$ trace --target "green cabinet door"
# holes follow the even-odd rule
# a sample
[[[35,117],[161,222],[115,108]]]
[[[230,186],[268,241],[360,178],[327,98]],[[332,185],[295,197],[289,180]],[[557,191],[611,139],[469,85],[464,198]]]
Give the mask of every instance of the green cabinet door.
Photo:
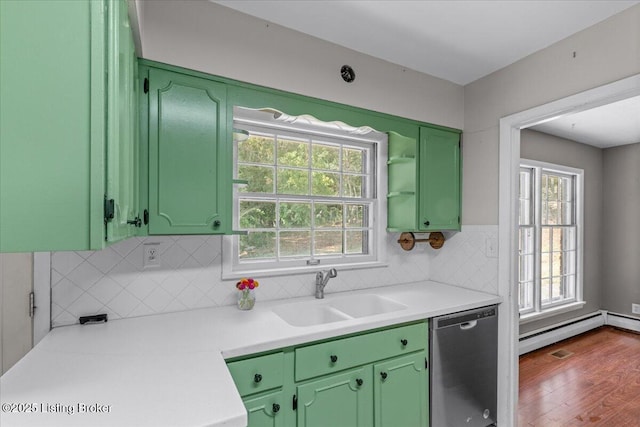
[[[230,158],[228,154],[230,143],[227,128],[226,85],[205,79],[151,67],[149,75],[149,234],[222,234],[230,230],[231,186]]]
[[[107,222],[107,240],[112,243],[136,235],[140,222],[135,222],[140,216],[138,210],[138,156],[137,119],[138,115],[137,104],[137,61],[132,34],[130,28],[126,1],[109,1],[107,43],[108,48],[107,83],[107,120],[106,181],[106,200],[113,200],[113,218]]]
[[[375,427],[427,427],[429,423],[428,398],[428,374],[425,364],[426,351],[400,357],[374,365],[374,387]]]
[[[247,410],[248,418],[248,427],[284,427],[284,395],[282,391],[278,391],[262,396],[242,399]]]
[[[371,364],[360,368],[333,375],[304,384],[297,387],[297,427],[371,427],[373,423],[373,385],[371,379]]]
[[[131,231],[125,226],[125,234],[115,230],[116,222],[121,225],[132,213],[131,193],[123,198],[116,194],[131,186],[137,164],[128,157],[136,137],[131,131],[131,120],[135,120],[136,110],[132,96],[133,47],[127,18],[126,1],[86,0],[64,1],[31,0],[27,1],[0,1],[0,210],[0,252],[102,249],[107,243],[106,227],[116,241]],[[115,220],[112,225],[105,227],[104,202],[108,192],[117,196]],[[109,179],[111,190],[106,189]]]
[[[460,135],[455,132],[421,126],[420,133],[419,151],[418,214],[418,230],[423,231],[452,230],[460,230],[460,207],[461,199],[460,170]]]

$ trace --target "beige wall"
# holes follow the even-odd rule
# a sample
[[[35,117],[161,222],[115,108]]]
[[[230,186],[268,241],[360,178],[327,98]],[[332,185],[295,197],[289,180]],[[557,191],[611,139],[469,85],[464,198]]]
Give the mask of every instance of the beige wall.
[[[559,99],[640,73],[640,4],[529,56],[509,66],[465,86],[463,165],[463,223],[468,224],[498,224],[498,167],[499,121],[502,117]]]
[[[640,317],[630,311],[632,302],[640,305],[640,143],[603,150],[603,163],[605,192],[602,228],[602,270],[603,274],[602,287],[602,308],[608,311]]]
[[[145,58],[278,89],[460,129],[463,125],[463,87],[435,77],[405,69],[397,65],[273,24],[207,1],[163,1],[142,1],[140,28],[142,32],[142,53]],[[356,74],[355,82],[346,84],[339,75],[340,67],[345,64],[352,65]]]
[[[545,319],[520,325],[520,333],[524,333],[566,320],[596,311],[601,308],[601,295],[602,273],[601,267],[602,247],[602,237],[601,232],[603,197],[603,150],[595,147],[531,130],[522,130],[521,135],[521,158],[541,161],[584,169],[584,269],[583,286],[585,305],[582,309]]]

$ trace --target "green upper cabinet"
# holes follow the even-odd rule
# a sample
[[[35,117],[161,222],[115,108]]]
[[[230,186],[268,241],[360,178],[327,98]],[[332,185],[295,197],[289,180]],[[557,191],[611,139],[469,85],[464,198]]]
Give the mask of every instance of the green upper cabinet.
[[[114,199],[114,221],[126,225],[125,217],[135,214],[135,175],[136,161],[126,157],[134,153],[135,133],[130,126],[135,126],[134,71],[135,67],[125,1],[0,1],[0,217],[0,252],[99,249],[132,233],[131,228],[116,231],[115,225],[105,225],[105,198]],[[107,182],[111,182],[119,191],[107,190]],[[130,105],[128,110],[120,110],[121,103]]]
[[[226,88],[225,84],[176,72],[154,68],[148,68],[148,80],[149,196],[149,234],[225,234],[231,231],[231,144],[227,121]]]
[[[398,232],[410,231],[421,232],[448,230],[460,230],[461,192],[460,132],[443,128],[421,126],[418,140],[390,132],[388,142],[388,160],[387,164],[388,178],[388,215],[387,230]]]
[[[418,209],[418,230],[423,231],[454,230],[460,230],[460,199],[461,195],[460,176],[460,137],[458,133],[426,127],[421,127],[420,132],[419,154]]]
[[[127,5],[124,1],[111,2],[108,20],[108,58],[109,56],[107,85],[109,92],[107,107],[108,122],[106,164],[107,168],[106,181],[106,200],[113,200],[113,218],[107,222],[107,234],[109,242],[115,242],[136,235],[142,221],[138,213],[139,206],[138,193],[138,146],[137,61],[133,39],[129,24]]]

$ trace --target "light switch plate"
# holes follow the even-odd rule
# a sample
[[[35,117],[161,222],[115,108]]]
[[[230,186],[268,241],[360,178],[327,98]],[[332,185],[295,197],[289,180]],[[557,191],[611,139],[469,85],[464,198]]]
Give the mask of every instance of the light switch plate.
[[[498,246],[497,239],[494,237],[486,237],[485,244],[485,256],[492,258],[497,258],[498,254]]]
[[[640,314],[640,304],[632,304],[632,313],[635,314]]]
[[[160,266],[160,258],[159,247],[160,247],[159,243],[145,243],[143,246],[143,267],[146,268],[156,267]]]

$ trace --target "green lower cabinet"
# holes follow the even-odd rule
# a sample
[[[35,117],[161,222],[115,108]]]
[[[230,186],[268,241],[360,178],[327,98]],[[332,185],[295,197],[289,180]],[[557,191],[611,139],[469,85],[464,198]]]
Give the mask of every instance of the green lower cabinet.
[[[369,427],[373,425],[373,385],[371,379],[371,366],[367,366],[327,377],[298,386],[297,391],[298,404],[297,409],[297,427]]]
[[[421,352],[414,354],[400,357],[374,365],[374,387],[375,427],[427,427],[429,423],[428,396],[428,370],[426,366],[426,352]]]
[[[244,404],[247,410],[248,418],[248,427],[285,427],[284,417],[285,401],[284,395],[282,391],[276,391],[260,397],[251,397],[243,399]]]
[[[420,322],[369,332],[287,348],[275,353],[252,356],[228,362],[228,367],[248,413],[248,426],[331,427],[429,427],[428,371],[426,365],[428,346],[428,322]]]

